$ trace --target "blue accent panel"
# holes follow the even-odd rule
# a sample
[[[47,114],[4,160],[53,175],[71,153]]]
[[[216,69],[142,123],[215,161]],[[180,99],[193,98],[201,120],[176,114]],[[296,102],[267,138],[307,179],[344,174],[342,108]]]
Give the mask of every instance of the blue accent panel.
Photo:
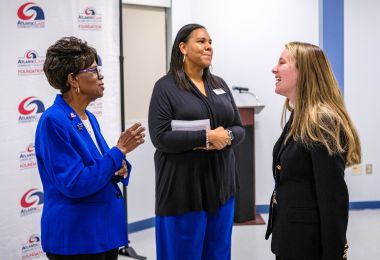
[[[380,201],[359,201],[357,202],[350,202],[349,205],[349,209],[352,210],[356,210],[375,209],[380,209]],[[269,212],[269,205],[256,205],[256,209],[257,213],[264,214],[268,214]]]
[[[321,0],[320,8],[322,8],[322,25],[322,36],[319,38],[322,39],[322,44],[323,48],[331,63],[334,72],[341,89],[342,93],[344,92],[344,0]]]
[[[133,233],[150,228],[151,228],[155,226],[155,217],[151,218],[138,221],[131,223],[128,224],[128,232],[129,234]]]

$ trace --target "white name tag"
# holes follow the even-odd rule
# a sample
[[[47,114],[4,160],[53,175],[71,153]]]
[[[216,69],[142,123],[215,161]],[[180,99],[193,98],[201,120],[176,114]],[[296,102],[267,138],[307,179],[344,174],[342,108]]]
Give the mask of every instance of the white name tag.
[[[217,89],[213,89],[214,93],[218,95],[225,94],[226,92],[221,88]]]

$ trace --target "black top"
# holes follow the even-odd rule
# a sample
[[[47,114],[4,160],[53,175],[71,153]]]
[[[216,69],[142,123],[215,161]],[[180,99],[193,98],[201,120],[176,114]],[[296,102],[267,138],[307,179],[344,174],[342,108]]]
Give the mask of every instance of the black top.
[[[235,192],[238,186],[237,173],[237,166],[232,148],[228,146],[221,150],[194,150],[194,148],[205,146],[206,140],[205,130],[193,131],[171,131],[171,120],[193,120],[210,119],[211,130],[221,126],[232,131],[234,135],[232,146],[239,144],[243,139],[245,134],[238,111],[231,93],[223,79],[218,78],[224,87],[222,91],[214,91],[208,82],[205,83],[207,98],[193,85],[191,91],[180,89],[176,84],[173,76],[169,74],[156,81],[150,104],[148,121],[151,140],[156,149],[154,158],[155,162],[156,182],[156,215],[176,215],[190,211],[204,210],[211,213],[216,212],[220,206],[226,202]]]
[[[325,147],[319,143],[313,143],[308,147],[290,138],[285,145],[284,141],[292,120],[292,116],[273,149],[273,173],[275,181],[275,189],[271,197],[269,218],[266,235],[267,240],[272,233],[272,241],[271,248],[273,253],[286,258],[299,259],[314,259],[329,260],[344,259],[347,254],[346,232],[348,221],[349,199],[348,191],[344,178],[344,174],[346,158],[345,154],[330,155]]]

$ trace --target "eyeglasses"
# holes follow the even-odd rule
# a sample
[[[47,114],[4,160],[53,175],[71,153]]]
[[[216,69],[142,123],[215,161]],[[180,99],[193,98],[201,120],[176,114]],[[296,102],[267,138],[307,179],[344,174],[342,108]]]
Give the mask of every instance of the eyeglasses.
[[[100,79],[103,77],[102,70],[102,68],[98,66],[94,67],[85,69],[79,70],[78,74],[81,73],[87,72],[96,73],[99,80]]]

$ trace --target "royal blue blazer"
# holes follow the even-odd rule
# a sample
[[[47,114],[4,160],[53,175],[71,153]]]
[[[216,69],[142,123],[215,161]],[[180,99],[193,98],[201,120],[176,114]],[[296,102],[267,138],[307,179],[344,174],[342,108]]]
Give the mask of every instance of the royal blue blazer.
[[[122,181],[126,186],[130,173],[126,179],[114,175],[122,166],[122,161],[125,160],[123,153],[116,147],[110,149],[102,135],[97,121],[94,115],[86,110],[100,149],[101,154],[77,114],[64,100],[61,95],[57,95],[53,105],[42,114],[36,130],[35,146],[38,168],[44,191],[44,205],[41,222],[41,238],[43,250],[49,253],[68,255],[73,254],[88,254],[105,252],[128,244],[128,239],[126,223],[126,214],[122,194],[116,182]],[[127,163],[129,173],[132,166]]]

